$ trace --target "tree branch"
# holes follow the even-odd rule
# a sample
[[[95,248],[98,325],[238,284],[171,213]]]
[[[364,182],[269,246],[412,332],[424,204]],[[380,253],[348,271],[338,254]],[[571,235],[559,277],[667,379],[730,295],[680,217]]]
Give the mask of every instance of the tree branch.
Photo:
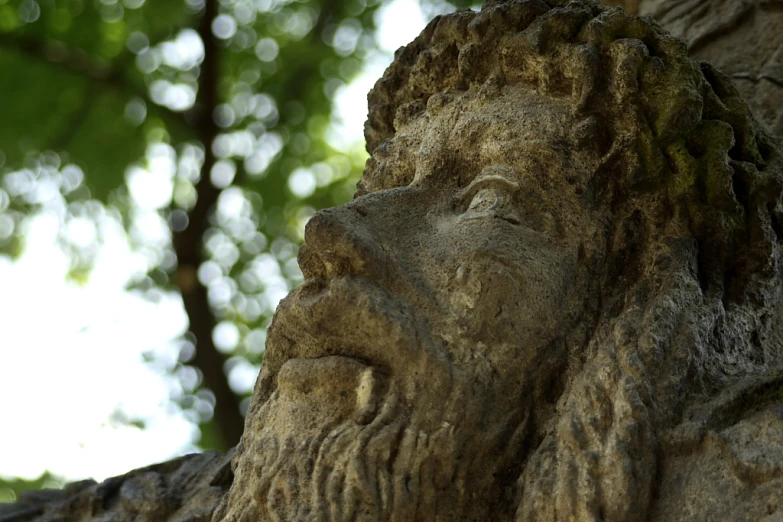
[[[238,397],[231,389],[224,371],[224,358],[216,349],[212,340],[215,318],[209,305],[207,289],[199,282],[196,274],[202,259],[202,241],[209,224],[208,219],[220,192],[211,182],[210,173],[216,159],[212,151],[212,142],[220,132],[213,118],[213,111],[218,106],[219,60],[220,48],[211,30],[211,24],[217,13],[217,0],[207,0],[198,31],[205,47],[205,55],[200,72],[197,99],[197,131],[204,148],[204,159],[200,180],[197,185],[197,202],[189,216],[189,225],[183,230],[174,234],[174,247],[179,261],[175,281],[181,292],[185,308],[190,321],[190,330],[197,338],[197,346],[193,364],[200,369],[204,377],[204,383],[216,396],[215,411],[217,426],[227,446],[237,445],[244,426]]]

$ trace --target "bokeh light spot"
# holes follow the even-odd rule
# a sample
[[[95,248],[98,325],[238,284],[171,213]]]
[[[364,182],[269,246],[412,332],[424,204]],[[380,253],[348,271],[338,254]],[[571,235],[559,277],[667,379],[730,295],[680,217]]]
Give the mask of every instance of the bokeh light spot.
[[[124,10],[123,6],[118,3],[111,5],[103,5],[100,10],[100,15],[102,20],[107,23],[111,24],[116,23],[121,21],[124,15]]]
[[[347,56],[353,53],[357,45],[362,32],[362,24],[356,19],[352,18],[348,18],[341,23],[334,34],[331,44],[340,56]]]
[[[133,97],[126,105],[124,113],[125,119],[134,126],[138,126],[145,121],[147,113],[147,107],[143,100],[137,97]]]
[[[299,168],[292,172],[288,179],[288,189],[297,197],[303,199],[312,195],[316,188],[316,182],[315,177],[311,171],[303,168]]]
[[[228,378],[231,389],[238,394],[246,394],[252,391],[261,366],[251,365],[247,360],[241,359],[235,363],[229,372]]]
[[[255,52],[260,61],[266,62],[270,62],[276,59],[279,52],[279,47],[276,41],[271,38],[263,38],[258,41],[255,48]]]
[[[235,177],[236,171],[236,167],[233,161],[227,160],[219,160],[213,165],[210,175],[210,180],[215,187],[222,189],[230,185]]]
[[[176,209],[171,212],[169,218],[169,222],[174,232],[179,232],[184,231],[187,227],[189,223],[189,219],[188,214],[184,211],[180,209]]]
[[[14,220],[10,215],[6,214],[0,214],[0,240],[6,240],[13,234],[15,225]]]
[[[186,5],[190,8],[191,11],[195,12],[199,12],[204,9],[206,0],[185,0]]]
[[[175,111],[184,111],[192,107],[196,100],[196,92],[192,86],[183,83],[173,84],[166,80],[156,80],[150,87],[150,96],[154,102]]]
[[[84,173],[79,166],[72,164],[68,164],[61,169],[62,183],[61,188],[66,194],[78,188],[83,183],[84,177]]]
[[[240,333],[237,327],[233,322],[224,321],[217,324],[213,330],[212,335],[213,342],[218,350],[224,353],[231,352],[237,345],[240,339]]]
[[[259,354],[263,352],[265,348],[266,338],[266,331],[259,329],[254,329],[245,337],[244,341],[245,349],[252,354]]]
[[[225,14],[221,14],[214,19],[211,26],[213,34],[218,38],[223,39],[228,39],[234,36],[237,30],[237,22],[231,15]]]
[[[40,18],[41,10],[39,4],[34,0],[24,0],[19,7],[18,10],[19,17],[26,23],[32,23],[38,20],[39,16]]]
[[[221,276],[222,278],[222,270],[218,264],[213,261],[208,261],[200,264],[198,271],[198,278],[202,285],[208,287]]]
[[[203,61],[205,52],[203,43],[197,32],[192,29],[184,29],[177,34],[175,39],[171,41],[163,42],[159,47],[162,57],[163,63],[179,70],[186,71],[191,69],[198,65]]]
[[[138,54],[145,51],[149,48],[149,39],[144,33],[137,31],[131,33],[128,37],[127,42],[127,46],[129,50],[135,54]]]
[[[137,56],[135,62],[139,71],[145,74],[150,74],[156,70],[160,66],[161,62],[159,54],[156,50],[148,49],[140,52]]]
[[[217,125],[223,128],[227,128],[232,126],[235,122],[235,115],[234,110],[231,105],[225,104],[219,104],[215,109],[213,115],[214,120]]]
[[[240,25],[247,25],[251,24],[255,21],[256,17],[256,12],[254,8],[248,3],[237,3],[234,9],[234,16]]]
[[[152,172],[137,166],[132,166],[126,172],[126,182],[131,195],[134,201],[139,207],[147,209],[157,209],[167,206],[171,201],[173,185],[173,180],[163,172]]]

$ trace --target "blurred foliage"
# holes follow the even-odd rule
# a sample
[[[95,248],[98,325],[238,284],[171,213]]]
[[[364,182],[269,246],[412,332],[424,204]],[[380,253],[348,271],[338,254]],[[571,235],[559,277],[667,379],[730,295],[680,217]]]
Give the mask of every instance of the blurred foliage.
[[[0,255],[17,256],[24,248],[25,221],[40,211],[60,217],[60,242],[70,255],[72,278],[86,280],[109,223],[121,223],[140,262],[130,287],[152,299],[196,282],[204,286],[214,325],[213,343],[199,341],[198,349],[217,350],[223,362],[223,375],[245,408],[251,390],[244,383],[260,369],[268,325],[277,301],[302,280],[296,258],[305,223],[317,209],[348,201],[367,156],[361,144],[339,151],[328,140],[334,93],[358,74],[366,60],[377,51],[374,37],[376,0],[0,0],[0,185]],[[226,450],[228,445],[216,420],[214,393],[203,385],[203,369],[195,362],[196,338],[189,332],[182,337],[179,359],[165,364],[165,370],[179,377],[182,389],[171,397],[201,428],[200,447]],[[194,227],[192,211],[210,184],[219,194],[204,223],[199,223],[201,250],[197,274],[180,273],[173,234]],[[0,483],[0,489],[18,490],[45,480],[34,483]],[[441,11],[446,4],[430,2],[424,12]],[[216,99],[201,99],[206,85],[216,93]],[[474,3],[461,0],[451,6],[464,7]],[[205,58],[216,66],[206,73]]]
[[[59,478],[54,476],[46,472],[36,479],[31,480],[17,479],[4,479],[0,476],[0,503],[12,502],[19,498],[20,494],[25,491],[35,491],[47,488],[63,488],[64,482]]]

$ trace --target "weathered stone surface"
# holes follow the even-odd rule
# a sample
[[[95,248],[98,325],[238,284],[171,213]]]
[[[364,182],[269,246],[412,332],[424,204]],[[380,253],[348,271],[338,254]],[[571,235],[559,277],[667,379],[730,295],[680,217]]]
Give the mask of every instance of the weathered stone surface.
[[[372,154],[354,202],[317,214],[309,224],[300,263],[308,281],[281,304],[269,333],[268,352],[235,461],[236,480],[214,520],[393,520],[526,521],[738,520],[783,515],[781,432],[780,233],[781,145],[758,128],[728,77],[688,58],[685,44],[646,21],[578,2],[558,6],[530,0],[486,5],[480,14],[463,12],[437,19],[397,57],[371,94],[366,138]]]
[[[728,76],[688,58],[686,45],[651,22],[591,3],[518,0],[437,18],[395,60],[371,93],[366,136],[371,156],[353,202],[317,213],[308,225],[299,261],[307,281],[281,303],[268,334],[267,352],[233,464],[234,478],[228,495],[209,489],[214,522],[319,521],[599,521],[783,520],[783,304],[781,272],[783,148],[758,125]],[[140,507],[124,520],[179,520],[159,506],[145,516]],[[155,504],[139,493],[123,509]],[[224,469],[218,484],[199,482],[223,489],[231,478]],[[166,491],[164,484],[139,491]]]
[[[754,115],[767,130],[779,136],[783,136],[783,37],[783,1],[777,0],[612,0],[606,3],[621,5],[629,12],[652,16],[674,35],[686,40],[691,56],[696,59],[708,61],[732,77],[741,95],[749,104]]]

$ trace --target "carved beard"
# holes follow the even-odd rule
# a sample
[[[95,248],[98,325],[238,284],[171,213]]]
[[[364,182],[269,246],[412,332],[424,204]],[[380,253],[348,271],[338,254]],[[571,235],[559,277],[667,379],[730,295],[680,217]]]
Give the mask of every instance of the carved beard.
[[[258,411],[260,433],[247,433],[242,457],[228,507],[228,513],[222,512],[214,520],[240,520],[292,522],[356,522],[447,520],[459,521],[512,520],[513,514],[514,481],[520,469],[509,462],[520,462],[527,416],[517,415],[516,423],[492,430],[465,429],[443,422],[440,428],[428,432],[420,428],[424,423],[397,400],[397,394],[391,390],[378,406],[376,414],[365,424],[353,420],[322,416],[320,422],[307,425],[297,422],[297,429],[290,429],[292,418],[282,419],[290,412],[275,392]]]

